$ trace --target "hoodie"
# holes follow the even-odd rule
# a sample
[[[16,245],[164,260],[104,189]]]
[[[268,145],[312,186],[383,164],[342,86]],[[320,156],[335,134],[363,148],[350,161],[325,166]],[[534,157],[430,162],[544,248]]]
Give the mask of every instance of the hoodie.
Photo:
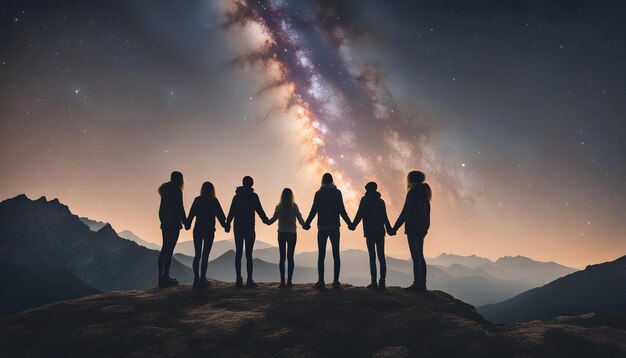
[[[264,222],[269,221],[262,207],[258,196],[251,187],[239,186],[237,188],[231,204],[227,219],[228,226],[234,219],[234,230],[243,232],[246,231],[254,230],[255,226],[255,211]]]
[[[158,190],[161,197],[159,212],[159,217],[161,224],[161,228],[176,228],[181,229],[186,221],[186,217],[183,202],[183,197],[182,190],[176,183],[168,182],[161,185]]]
[[[381,237],[385,235],[385,230],[391,231],[391,226],[388,219],[385,202],[381,198],[381,194],[377,191],[369,189],[361,199],[357,213],[353,222],[353,226],[357,226],[362,219],[363,221],[363,229],[365,237]]]
[[[341,192],[334,184],[321,185],[321,188],[316,192],[309,216],[305,222],[309,225],[317,214],[318,219],[317,223],[318,229],[338,229],[340,226],[340,215],[346,223],[351,223],[345,208]]]

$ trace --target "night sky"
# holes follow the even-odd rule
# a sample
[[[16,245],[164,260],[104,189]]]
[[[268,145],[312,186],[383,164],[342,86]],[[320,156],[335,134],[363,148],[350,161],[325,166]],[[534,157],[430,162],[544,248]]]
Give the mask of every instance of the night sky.
[[[148,241],[160,243],[157,187],[176,169],[186,174],[185,202],[188,209],[203,180],[214,182],[221,205],[227,207],[243,175],[252,175],[266,212],[272,212],[283,187],[291,187],[306,216],[323,171],[332,171],[352,217],[366,181],[376,180],[394,221],[405,196],[405,175],[409,170],[422,169],[433,187],[432,224],[425,248],[428,257],[444,252],[485,256],[522,255],[579,267],[613,259],[626,253],[626,82],[626,3],[619,1],[345,1],[8,1],[0,4],[0,199],[18,195],[57,197],[79,215],[111,222],[117,231],[129,229]],[[344,227],[341,247],[365,249],[361,228],[351,233]],[[400,235],[387,240],[387,253],[407,258],[406,238]],[[314,231],[300,231],[297,251],[315,251]],[[274,244],[276,227],[261,227],[257,238]],[[217,240],[231,237],[219,230]]]

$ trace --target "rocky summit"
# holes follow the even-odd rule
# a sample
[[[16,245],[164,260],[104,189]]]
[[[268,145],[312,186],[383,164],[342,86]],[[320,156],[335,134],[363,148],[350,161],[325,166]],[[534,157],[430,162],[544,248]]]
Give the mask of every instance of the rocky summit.
[[[626,320],[623,316],[595,314],[561,317],[549,322],[537,321],[507,326],[494,326],[484,319],[474,308],[441,291],[406,292],[396,287],[383,291],[374,291],[361,287],[344,286],[340,289],[315,290],[309,285],[297,285],[290,289],[279,289],[276,284],[260,284],[258,288],[234,290],[233,284],[213,281],[211,287],[199,289],[182,286],[170,288],[111,292],[53,304],[1,317],[0,354],[5,357],[29,356],[132,357],[221,356],[238,357],[255,356],[316,357],[320,356],[363,357],[397,357],[408,356],[431,357],[483,357],[626,356]]]

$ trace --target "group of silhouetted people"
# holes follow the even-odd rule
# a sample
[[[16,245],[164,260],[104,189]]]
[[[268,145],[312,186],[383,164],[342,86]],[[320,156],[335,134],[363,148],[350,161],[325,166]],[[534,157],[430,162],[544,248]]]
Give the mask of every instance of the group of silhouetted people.
[[[310,230],[312,220],[317,216],[318,268],[318,280],[314,287],[318,289],[325,289],[324,266],[327,243],[330,239],[334,265],[333,288],[340,288],[340,218],[344,220],[350,230],[355,230],[359,223],[363,220],[363,229],[369,255],[371,282],[367,287],[373,289],[386,289],[386,263],[384,251],[385,234],[393,236],[403,224],[413,264],[414,282],[406,290],[417,291],[426,290],[426,265],[423,252],[424,239],[430,226],[430,202],[432,194],[429,185],[425,183],[425,174],[419,171],[411,171],[407,176],[407,195],[402,211],[392,227],[388,218],[385,204],[375,182],[367,183],[354,220],[350,219],[345,208],[341,192],[336,186],[330,173],[322,175],[321,187],[315,194],[309,216],[304,219],[294,199],[293,191],[285,187],[271,219],[265,214],[258,196],[253,190],[254,180],[249,176],[243,177],[242,186],[237,187],[227,217],[223,211],[212,183],[203,182],[199,196],[194,199],[188,217],[184,212],[182,189],[184,185],[183,174],[176,171],[171,173],[171,180],[158,188],[161,199],[159,214],[163,239],[163,244],[158,261],[159,271],[159,287],[178,285],[177,280],[169,276],[172,257],[181,229],[189,230],[194,219],[193,239],[195,251],[193,263],[194,279],[193,288],[204,287],[210,284],[206,277],[209,254],[214,240],[217,220],[228,234],[234,220],[236,288],[244,286],[241,270],[242,255],[245,251],[247,276],[245,287],[256,287],[253,277],[253,249],[255,241],[255,220],[257,214],[265,224],[271,225],[278,220],[278,236],[280,280],[280,288],[292,287],[297,230],[296,221],[305,230]],[[376,258],[380,263],[380,279],[377,280]],[[287,261],[287,270],[285,278],[285,265]]]

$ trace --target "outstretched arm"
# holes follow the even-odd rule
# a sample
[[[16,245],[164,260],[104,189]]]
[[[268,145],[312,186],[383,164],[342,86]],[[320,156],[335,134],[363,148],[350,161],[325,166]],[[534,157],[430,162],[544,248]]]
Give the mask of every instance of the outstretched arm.
[[[411,191],[410,190],[407,194],[403,208],[397,220],[393,227],[393,231],[397,231],[405,222],[407,218],[407,217],[414,209],[415,205],[415,201]]]
[[[270,225],[274,223],[278,219],[279,215],[279,206],[277,205],[274,212],[273,216],[265,223],[268,225]]]
[[[263,223],[267,223],[269,220],[262,207],[258,195],[256,197],[255,210],[263,222]]]
[[[361,199],[357,212],[351,226],[349,228],[352,230],[354,230],[358,225],[362,219],[364,207],[364,203],[363,199]]]
[[[306,228],[307,226],[306,222],[303,218],[301,213],[299,210],[298,206],[294,204],[294,206],[296,213],[296,217],[301,226],[301,227]]]
[[[226,226],[230,226],[232,221],[234,218],[236,208],[236,204],[237,196],[234,196],[232,200],[228,215],[226,219]]]
[[[385,228],[388,234],[393,236],[395,233],[390,223],[386,209],[386,205],[384,201],[383,200],[382,206],[384,218],[384,222]]]
[[[318,197],[318,193],[316,193],[314,197],[313,203],[306,221],[307,226],[310,226],[311,223],[314,218],[318,212],[319,201]]]
[[[179,210],[178,215],[178,219],[180,223],[184,226],[186,225],[187,217],[185,213],[185,211],[183,201],[183,197],[182,190],[177,191],[177,198]]]
[[[196,207],[197,205],[195,199],[194,201],[191,208],[189,212],[189,215],[186,220],[184,224],[185,226],[186,231],[187,229],[188,231],[192,224],[192,222],[193,220],[196,215]]]
[[[221,226],[224,228],[226,228],[227,227],[227,223],[226,218],[220,203],[218,199],[216,198],[215,197],[216,205],[216,216],[219,221]]]
[[[347,225],[350,226],[352,225],[352,222],[349,217],[345,208],[344,201],[343,203],[343,198],[341,192],[339,192],[339,211],[341,216]]]

